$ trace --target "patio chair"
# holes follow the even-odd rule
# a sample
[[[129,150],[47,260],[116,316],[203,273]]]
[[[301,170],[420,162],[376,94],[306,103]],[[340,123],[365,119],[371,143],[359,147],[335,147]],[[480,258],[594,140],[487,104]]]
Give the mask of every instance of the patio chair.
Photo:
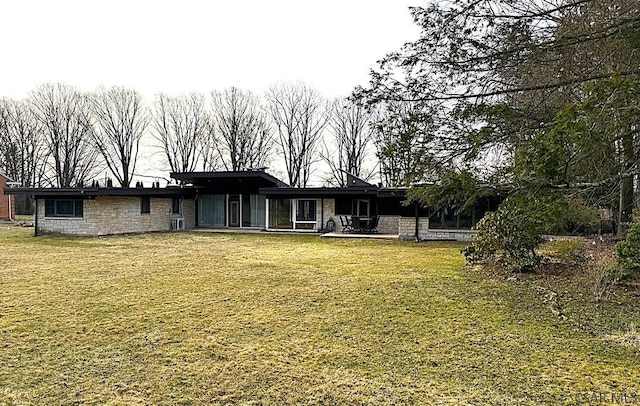
[[[342,228],[342,232],[344,233],[348,233],[352,231],[352,227],[347,217],[345,216],[339,216]]]
[[[376,233],[378,232],[377,228],[379,220],[379,216],[373,216],[371,219],[371,220],[368,231],[371,233]]]
[[[351,221],[351,230],[352,228],[353,232],[360,233],[363,231],[362,222],[361,224],[360,218],[356,216],[352,216]]]

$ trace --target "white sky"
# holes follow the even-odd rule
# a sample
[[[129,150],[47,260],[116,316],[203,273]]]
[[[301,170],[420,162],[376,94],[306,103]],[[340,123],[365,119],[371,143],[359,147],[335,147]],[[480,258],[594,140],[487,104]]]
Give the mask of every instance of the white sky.
[[[355,85],[367,85],[369,69],[388,52],[398,50],[403,43],[417,38],[418,30],[411,20],[407,7],[422,4],[421,0],[334,0],[312,1],[296,0],[182,0],[178,1],[124,0],[5,0],[0,8],[0,96],[21,98],[38,85],[47,82],[61,82],[73,85],[84,91],[94,90],[98,85],[121,85],[140,90],[148,100],[160,91],[173,94],[195,91],[206,93],[232,86],[260,93],[278,81],[302,80],[329,97],[349,94]]]

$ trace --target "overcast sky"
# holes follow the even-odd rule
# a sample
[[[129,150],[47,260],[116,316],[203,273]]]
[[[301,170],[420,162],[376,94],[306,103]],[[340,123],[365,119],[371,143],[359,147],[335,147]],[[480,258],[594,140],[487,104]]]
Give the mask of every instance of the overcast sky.
[[[409,5],[420,5],[422,0],[182,0],[178,1],[138,0],[54,0],[10,0],[3,2],[0,19],[0,36],[2,43],[0,58],[0,96],[22,98],[37,85],[47,82],[64,82],[89,92],[99,85],[121,85],[137,89],[149,98],[159,92],[174,94],[196,91],[204,92],[233,86],[260,93],[275,82],[301,80],[315,87],[328,97],[348,95],[355,85],[367,83],[369,69],[376,66],[376,61],[419,35],[408,11]]]

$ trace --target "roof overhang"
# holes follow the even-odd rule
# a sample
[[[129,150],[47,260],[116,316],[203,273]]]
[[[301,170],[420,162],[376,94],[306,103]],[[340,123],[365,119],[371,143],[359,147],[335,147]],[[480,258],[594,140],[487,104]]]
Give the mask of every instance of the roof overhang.
[[[408,188],[379,188],[378,191],[378,196],[381,197],[396,197],[405,198]]]
[[[338,188],[323,187],[315,188],[296,188],[286,187],[288,188],[279,187],[261,188],[259,193],[268,196],[284,196],[292,198],[317,197],[347,196],[361,196],[365,195],[370,196],[375,196],[377,193],[377,189],[374,185],[369,187],[360,187]]]
[[[217,172],[174,172],[170,174],[171,178],[178,180],[186,184],[190,184],[200,187],[214,187],[218,189],[232,188],[240,186],[245,187],[259,188],[266,187],[275,187],[279,186],[288,187],[288,185],[271,175],[263,171],[219,171]]]
[[[169,187],[165,188],[4,188],[5,194],[14,195],[25,195],[32,196],[36,198],[77,198],[90,199],[103,196],[124,197],[191,197],[195,195],[196,190],[192,188],[174,187]]]

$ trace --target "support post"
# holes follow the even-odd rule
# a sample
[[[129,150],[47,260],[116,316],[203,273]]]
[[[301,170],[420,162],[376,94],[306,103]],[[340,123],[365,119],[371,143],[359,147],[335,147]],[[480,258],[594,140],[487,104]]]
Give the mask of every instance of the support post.
[[[419,210],[418,203],[414,203],[415,209],[415,235],[414,240],[415,242],[419,242],[420,241],[419,232]]]

